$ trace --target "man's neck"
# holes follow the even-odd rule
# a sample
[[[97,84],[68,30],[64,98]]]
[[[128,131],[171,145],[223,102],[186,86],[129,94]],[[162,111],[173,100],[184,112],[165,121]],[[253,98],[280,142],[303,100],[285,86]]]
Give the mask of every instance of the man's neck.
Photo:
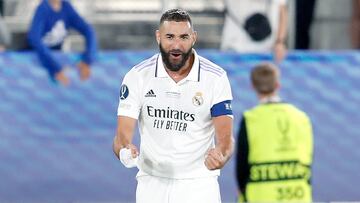
[[[194,59],[195,57],[193,52],[192,54],[181,69],[178,71],[172,71],[167,68],[165,68],[165,69],[168,74],[176,83],[180,81],[186,77],[190,72],[194,62]]]

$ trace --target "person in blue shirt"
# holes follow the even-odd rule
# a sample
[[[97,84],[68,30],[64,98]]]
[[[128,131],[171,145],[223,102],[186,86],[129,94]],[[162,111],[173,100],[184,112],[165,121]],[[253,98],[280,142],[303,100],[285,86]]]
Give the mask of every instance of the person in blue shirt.
[[[65,75],[63,65],[52,55],[52,50],[60,50],[65,38],[66,38],[69,29],[75,29],[85,37],[86,41],[86,49],[83,54],[81,60],[77,65],[81,80],[85,80],[89,78],[91,73],[90,66],[94,60],[97,50],[95,30],[81,17],[67,0],[43,0],[38,6],[34,15],[28,34],[28,42],[32,49],[36,51],[42,65],[48,70],[50,77],[54,79],[66,87],[70,83],[69,78]]]

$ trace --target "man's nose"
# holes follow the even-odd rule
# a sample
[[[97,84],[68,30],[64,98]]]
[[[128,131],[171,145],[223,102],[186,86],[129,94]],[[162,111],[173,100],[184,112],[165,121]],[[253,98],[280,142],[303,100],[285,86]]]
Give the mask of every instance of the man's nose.
[[[182,40],[180,38],[176,38],[175,40],[174,38],[172,45],[172,49],[180,49],[182,46]]]

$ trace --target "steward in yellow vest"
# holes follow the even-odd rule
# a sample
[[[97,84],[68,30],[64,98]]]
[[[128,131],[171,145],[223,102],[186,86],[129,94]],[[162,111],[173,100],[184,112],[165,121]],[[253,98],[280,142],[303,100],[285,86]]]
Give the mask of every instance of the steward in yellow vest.
[[[277,93],[280,86],[279,81],[279,72],[278,68],[271,64],[263,64],[254,68],[251,73],[251,80],[260,102],[259,105],[245,112],[241,124],[237,142],[236,167],[236,172],[240,195],[239,196],[239,202],[312,202],[312,191],[310,182],[311,176],[311,167],[313,155],[313,142],[311,122],[306,114],[291,104],[283,103]]]

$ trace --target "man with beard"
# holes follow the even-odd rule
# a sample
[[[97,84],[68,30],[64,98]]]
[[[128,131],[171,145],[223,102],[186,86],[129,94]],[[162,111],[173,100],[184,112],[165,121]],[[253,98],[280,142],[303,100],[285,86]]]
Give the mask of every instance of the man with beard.
[[[198,55],[193,48],[198,34],[193,29],[189,14],[185,11],[180,9],[173,9],[165,12],[161,17],[159,28],[156,32],[156,38],[161,52],[133,67],[124,78],[120,90],[120,99],[118,109],[118,124],[113,146],[114,153],[126,167],[138,167],[136,198],[137,203],[153,202],[160,203],[196,203],[200,202],[213,203],[221,203],[218,181],[219,171],[229,159],[233,151],[232,121],[233,119],[231,107],[232,94],[226,72],[221,68],[208,60]],[[133,143],[133,133],[137,120],[139,128],[141,142],[139,150]]]

